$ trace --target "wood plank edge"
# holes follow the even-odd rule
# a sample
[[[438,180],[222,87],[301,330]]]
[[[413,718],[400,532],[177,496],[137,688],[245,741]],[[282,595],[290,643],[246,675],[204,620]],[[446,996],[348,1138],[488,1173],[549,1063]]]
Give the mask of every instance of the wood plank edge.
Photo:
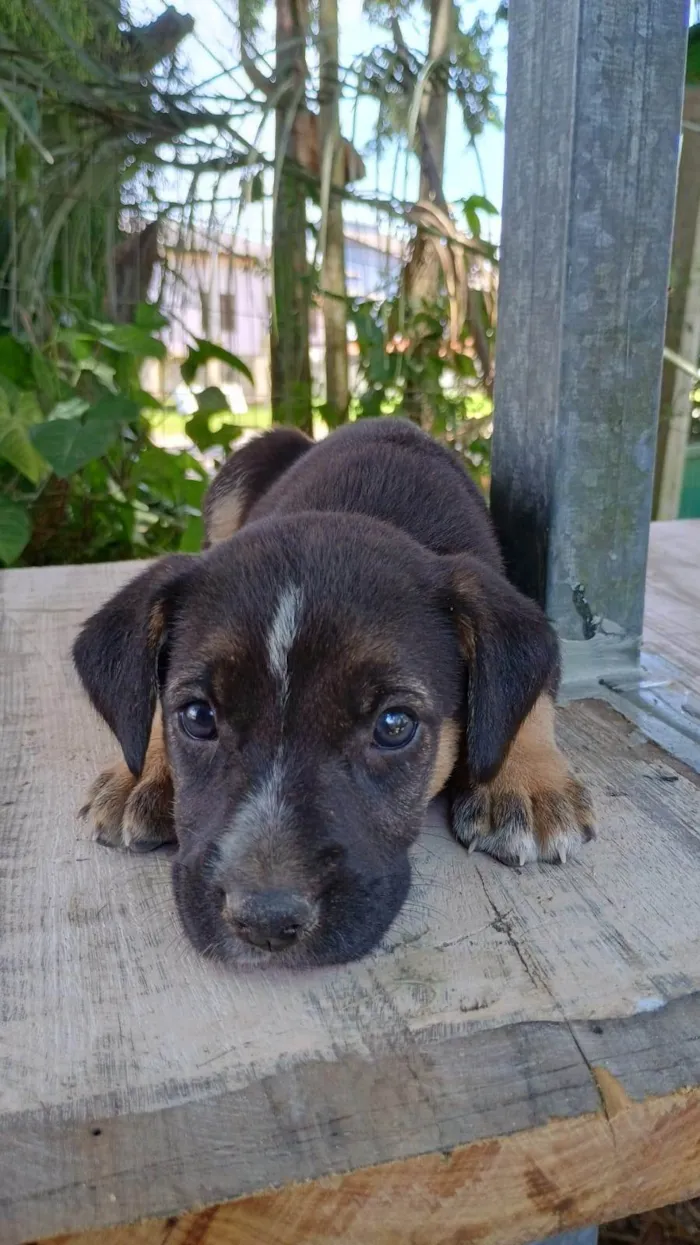
[[[621,1084],[607,1069],[592,1067],[602,1098],[601,1110],[500,1137],[479,1140],[440,1154],[426,1154],[250,1195],[169,1218],[150,1219],[126,1226],[44,1238],[45,1245],[245,1245],[368,1245],[397,1245],[410,1239],[411,1245],[518,1245],[575,1228],[600,1223],[700,1195],[700,1087],[637,1101],[630,1100]]]

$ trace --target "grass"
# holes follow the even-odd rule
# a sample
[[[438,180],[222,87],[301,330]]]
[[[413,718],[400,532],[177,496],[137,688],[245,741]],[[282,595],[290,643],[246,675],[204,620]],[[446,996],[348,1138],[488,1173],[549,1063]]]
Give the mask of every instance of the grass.
[[[171,408],[164,407],[146,412],[149,424],[158,441],[172,441],[187,440],[186,425],[189,416],[178,412]],[[210,424],[212,431],[218,431],[225,423],[242,428],[264,429],[270,427],[272,421],[271,408],[260,406],[249,408],[246,414],[240,415],[229,413],[211,417]]]
[[[145,411],[155,443],[162,445],[188,443],[186,424],[190,416],[182,414],[171,408],[166,407]],[[246,430],[264,430],[271,427],[272,415],[270,406],[251,406],[245,414],[228,413],[210,416],[209,425],[212,432],[217,432],[226,424]],[[328,432],[328,427],[320,416],[314,411],[313,419],[314,435],[315,439],[322,439]]]

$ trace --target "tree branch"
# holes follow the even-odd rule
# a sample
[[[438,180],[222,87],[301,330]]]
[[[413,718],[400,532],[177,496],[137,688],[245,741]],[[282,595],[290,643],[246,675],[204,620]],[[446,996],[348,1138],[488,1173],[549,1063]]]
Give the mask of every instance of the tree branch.
[[[148,73],[159,63],[172,55],[181,41],[194,30],[195,23],[191,15],[179,13],[173,6],[169,6],[154,21],[143,27],[132,27],[124,36],[124,42],[129,60],[129,68],[134,68],[140,73]]]
[[[424,119],[419,111],[417,122],[417,129],[419,138],[418,153],[421,169],[435,203],[444,210],[447,206],[443,191],[442,182],[433,152]],[[394,17],[391,21],[391,28],[400,58],[408,79],[415,90],[416,80],[411,67],[409,51],[403,36],[398,18]]]
[[[274,75],[269,76],[263,73],[259,68],[254,57],[250,53],[244,37],[241,32],[240,37],[240,54],[242,66],[254,87],[268,98],[272,95],[276,84]]]

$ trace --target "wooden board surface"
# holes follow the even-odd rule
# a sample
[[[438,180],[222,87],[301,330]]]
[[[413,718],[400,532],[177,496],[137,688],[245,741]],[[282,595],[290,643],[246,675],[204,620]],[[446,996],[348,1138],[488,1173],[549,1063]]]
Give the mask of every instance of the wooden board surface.
[[[700,796],[697,780],[601,702],[583,702],[561,711],[560,738],[596,795],[602,836],[577,865],[510,871],[485,858],[469,856],[449,838],[436,808],[415,851],[415,887],[409,903],[377,953],[359,965],[299,974],[236,974],[202,961],[189,948],[174,919],[166,856],[131,857],[92,845],[74,816],[86,785],[115,747],[80,695],[69,661],[70,642],[81,619],[138,568],[133,565],[8,572],[1,576],[0,771],[0,1245],[242,1199],[208,1217],[224,1241],[455,1242],[476,1239],[506,1245],[700,1190],[700,936]],[[191,1227],[153,1222],[133,1242],[212,1240],[205,1220],[191,1217]],[[617,1102],[627,1123],[614,1145],[608,1117]],[[481,1235],[458,1236],[460,1223],[478,1223]],[[273,1185],[290,1185],[284,1193],[250,1198]],[[651,1160],[668,1142],[676,1159]],[[612,1098],[601,1098],[600,1068]],[[317,1181],[295,1192],[294,1181]]]
[[[595,1072],[605,1090],[604,1109],[568,1120],[552,1120],[546,1126],[443,1151],[247,1197],[170,1218],[53,1239],[50,1245],[302,1245],[487,1245],[545,1238],[591,1222],[600,1216],[610,1222],[634,1207],[656,1207],[669,1197],[681,1201],[697,1188],[698,1136],[700,1129],[700,1094],[696,1091],[636,1103],[627,1098],[616,1079],[599,1068]]]
[[[644,626],[644,643],[652,651],[658,653],[683,670],[685,683],[700,697],[700,519],[654,523],[651,527]]]

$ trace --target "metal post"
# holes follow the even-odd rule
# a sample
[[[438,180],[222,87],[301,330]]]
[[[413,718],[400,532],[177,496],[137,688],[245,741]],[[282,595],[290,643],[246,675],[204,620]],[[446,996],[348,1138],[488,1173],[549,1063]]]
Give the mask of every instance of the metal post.
[[[688,15],[688,0],[510,0],[505,172],[493,455],[492,507],[514,581],[542,602],[557,627],[573,677],[601,677],[635,665],[639,655],[683,87]]]
[[[597,1227],[591,1227],[564,1233],[547,1239],[543,1241],[531,1243],[533,1245],[597,1245],[598,1239],[598,1231]]]

